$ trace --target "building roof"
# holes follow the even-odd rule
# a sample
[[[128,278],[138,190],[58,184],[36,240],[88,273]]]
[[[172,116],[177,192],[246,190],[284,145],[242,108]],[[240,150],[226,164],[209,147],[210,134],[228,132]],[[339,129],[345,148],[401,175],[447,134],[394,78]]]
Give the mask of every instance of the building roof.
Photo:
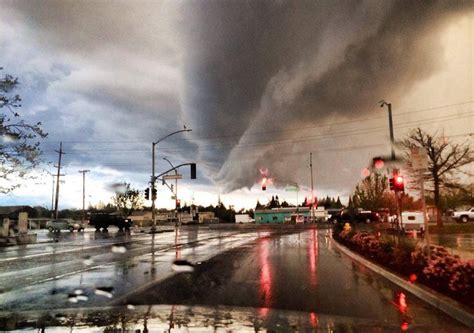
[[[285,208],[281,208],[263,209],[255,210],[255,213],[266,213],[268,214],[273,213],[292,213],[297,211],[298,209],[298,212],[305,212],[310,210],[310,208],[308,207],[283,207]]]

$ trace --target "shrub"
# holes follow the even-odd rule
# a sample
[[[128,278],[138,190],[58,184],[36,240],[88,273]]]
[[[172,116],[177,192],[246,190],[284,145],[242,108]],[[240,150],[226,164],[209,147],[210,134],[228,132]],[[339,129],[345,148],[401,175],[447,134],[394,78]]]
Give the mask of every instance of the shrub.
[[[474,305],[474,261],[468,262],[463,261],[457,256],[452,255],[444,248],[440,246],[431,246],[429,252],[427,246],[423,247],[417,246],[413,240],[402,238],[397,241],[391,237],[380,237],[374,234],[370,234],[366,232],[359,232],[339,230],[339,232],[334,237],[343,243],[353,250],[387,267],[396,271],[403,276],[413,276],[420,282],[432,288],[464,303],[470,305]]]

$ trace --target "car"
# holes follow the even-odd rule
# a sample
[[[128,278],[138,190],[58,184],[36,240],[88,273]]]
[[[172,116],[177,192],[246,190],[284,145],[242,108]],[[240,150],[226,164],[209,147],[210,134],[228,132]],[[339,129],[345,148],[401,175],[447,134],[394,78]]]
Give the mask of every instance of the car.
[[[328,213],[327,222],[330,223],[337,223],[343,211],[343,209],[339,208],[331,208],[327,209],[327,215]]]
[[[55,220],[51,220],[46,223],[46,227],[49,231],[50,232],[59,232],[62,230],[68,230],[72,233],[75,229],[79,232],[85,231],[84,230],[84,226],[81,221],[77,221],[70,219],[53,219]]]
[[[360,210],[353,213],[350,212],[346,210],[336,217],[338,222],[353,221],[358,222],[362,222],[368,224],[379,221],[380,217],[378,213],[367,210]]]
[[[461,223],[466,223],[470,221],[470,220],[474,220],[474,207],[471,207],[471,209],[462,211],[457,211],[453,212],[452,218],[458,222]]]

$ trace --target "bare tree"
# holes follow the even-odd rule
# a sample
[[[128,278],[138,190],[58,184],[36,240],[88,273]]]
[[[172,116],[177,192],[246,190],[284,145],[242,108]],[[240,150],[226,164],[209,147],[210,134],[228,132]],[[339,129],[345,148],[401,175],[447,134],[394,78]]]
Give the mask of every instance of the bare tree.
[[[3,78],[0,78],[0,107],[1,111],[0,116],[0,193],[7,193],[19,186],[18,179],[27,177],[29,172],[40,162],[39,156],[41,152],[37,139],[46,137],[47,135],[41,128],[41,123],[39,122],[33,125],[26,123],[20,116],[18,111],[21,106],[21,99],[19,95],[13,93],[19,84],[18,79],[10,75],[6,74]],[[0,67],[0,70],[4,69]]]
[[[450,142],[440,135],[436,133],[430,134],[417,127],[409,133],[407,137],[403,142],[403,145],[409,152],[412,148],[419,147],[426,149],[428,157],[428,171],[424,175],[424,180],[430,184],[427,189],[433,193],[434,204],[439,210],[441,206],[441,191],[445,189],[462,188],[463,186],[459,178],[462,173],[468,174],[463,168],[474,161],[474,153],[468,141],[461,143],[456,143]],[[437,218],[437,224],[442,226],[442,221],[438,211]]]

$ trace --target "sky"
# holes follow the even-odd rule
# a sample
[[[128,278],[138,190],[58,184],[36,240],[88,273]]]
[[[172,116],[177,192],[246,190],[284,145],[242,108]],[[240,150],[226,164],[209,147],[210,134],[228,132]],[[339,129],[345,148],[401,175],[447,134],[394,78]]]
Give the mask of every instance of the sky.
[[[53,179],[47,172],[54,173],[60,141],[64,148],[60,208],[82,206],[82,175],[77,171],[86,169],[86,205],[109,201],[116,183],[125,181],[142,190],[146,189],[151,173],[151,143],[185,126],[193,131],[175,135],[157,144],[157,174],[168,169],[167,157],[173,164],[197,162],[198,180],[189,180],[189,168],[182,169],[183,179],[178,182],[178,195],[183,202],[207,205],[217,203],[218,198],[237,209],[254,207],[257,200],[265,204],[273,194],[296,203],[296,192],[285,192],[285,184],[293,182],[301,185],[298,202],[309,194],[310,182],[309,154],[312,152],[314,187],[317,196],[339,196],[345,201],[361,177],[361,171],[375,156],[388,155],[390,151],[386,108],[379,108],[382,98],[392,104],[396,140],[401,140],[411,129],[419,126],[428,131],[441,133],[453,140],[472,140],[474,92],[473,78],[474,12],[469,1],[207,1],[4,1],[0,13],[0,67],[21,80],[18,92],[23,98],[22,116],[29,122],[41,121],[48,137],[41,141],[44,163],[34,172],[36,179],[0,198],[1,204],[51,205]],[[159,183],[157,206],[171,208],[174,204],[169,190]],[[263,192],[258,184],[263,170],[274,180]]]

